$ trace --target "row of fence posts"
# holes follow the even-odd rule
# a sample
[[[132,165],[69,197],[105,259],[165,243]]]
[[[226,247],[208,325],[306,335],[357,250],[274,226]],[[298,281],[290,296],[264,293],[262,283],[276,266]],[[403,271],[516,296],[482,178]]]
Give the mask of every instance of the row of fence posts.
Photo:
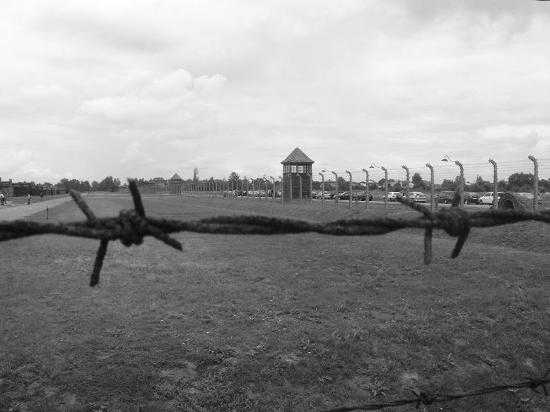
[[[183,192],[207,192],[211,198],[217,195],[224,197],[231,193],[234,197],[243,198],[248,198],[249,189],[252,188],[252,198],[258,192],[261,199],[276,201],[278,192],[277,185],[279,185],[281,203],[294,200],[292,196],[292,179],[289,179],[290,189],[290,199],[284,199],[284,178],[279,176],[280,182],[270,175],[271,182],[266,178],[247,180],[243,179],[236,182],[230,182],[225,179],[221,182],[217,181],[197,182],[183,187]],[[532,208],[535,213],[538,209],[539,189],[539,171],[537,158],[529,154],[528,159],[533,162],[534,170],[533,199]],[[498,208],[498,166],[495,160],[489,158],[489,162],[493,167],[493,207]],[[462,207],[464,203],[464,188],[465,184],[463,164],[455,159],[454,163],[459,167],[458,192],[460,196],[459,206]],[[429,163],[425,163],[430,173],[430,207],[433,211],[436,206],[436,200],[434,178],[434,167]],[[373,164],[370,169],[379,167],[384,173],[384,207],[388,209],[388,169],[383,166],[377,166]],[[370,194],[369,187],[369,169],[364,168],[360,169],[365,173],[365,208],[368,208]],[[405,172],[405,197],[409,199],[410,169],[404,164],[402,168]],[[325,204],[325,175],[327,171],[323,169],[319,174],[321,178],[321,200],[323,207]],[[351,171],[345,171],[349,178],[349,192],[348,207],[352,208],[353,178]],[[336,196],[334,196],[335,205],[338,206],[339,196],[338,174],[334,171],[330,171],[334,175]],[[305,198],[311,202],[313,181],[311,173],[302,173],[307,176],[310,184],[309,196]],[[302,174],[296,173],[299,177],[300,189],[299,200],[303,200]],[[262,182],[265,195],[262,197]],[[453,161],[447,157],[444,161]],[[256,181],[258,186],[256,191]],[[241,193],[240,197],[237,193]]]

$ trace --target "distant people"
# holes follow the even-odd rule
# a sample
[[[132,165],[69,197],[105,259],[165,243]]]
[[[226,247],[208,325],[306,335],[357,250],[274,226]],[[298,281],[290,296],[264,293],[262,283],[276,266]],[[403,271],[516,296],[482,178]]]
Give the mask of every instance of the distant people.
[[[0,205],[3,205],[1,206],[5,205],[5,197],[4,193],[0,192]]]
[[[30,205],[31,203],[31,195],[29,192],[27,195],[27,205]]]
[[[44,196],[44,192],[40,192],[40,200],[42,201]]]

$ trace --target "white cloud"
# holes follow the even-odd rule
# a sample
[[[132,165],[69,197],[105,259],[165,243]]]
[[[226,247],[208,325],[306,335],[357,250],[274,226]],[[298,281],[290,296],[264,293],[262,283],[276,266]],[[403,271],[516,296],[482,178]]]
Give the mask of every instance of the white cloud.
[[[206,175],[227,175],[232,168],[248,175],[280,174],[280,160],[297,145],[321,165],[336,169],[360,169],[373,161],[384,162],[398,171],[403,162],[422,168],[426,161],[436,161],[446,152],[466,162],[478,163],[490,156],[509,162],[525,157],[529,150],[543,158],[549,151],[550,59],[550,6],[535,1],[521,7],[514,1],[412,2],[404,1],[199,1],[49,1],[4,1],[0,6],[0,143],[17,153],[15,162],[1,162],[0,177],[46,180],[65,175],[97,179],[109,174],[117,176],[169,176],[175,171],[190,174],[195,165]]]

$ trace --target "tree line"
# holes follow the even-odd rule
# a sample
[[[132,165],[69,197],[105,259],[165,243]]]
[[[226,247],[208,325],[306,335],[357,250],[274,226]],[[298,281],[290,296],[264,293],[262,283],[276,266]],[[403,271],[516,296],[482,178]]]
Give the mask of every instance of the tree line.
[[[80,192],[99,191],[116,192],[122,187],[121,180],[112,176],[108,176],[100,181],[93,181],[63,178],[56,184],[47,183],[41,184],[33,182],[21,182],[13,184],[15,196],[30,194],[34,195],[47,194],[48,189],[55,188],[57,192],[61,190],[67,192],[72,189]],[[534,184],[534,174],[520,172],[511,174],[507,179],[500,180],[497,185],[497,191],[524,192],[531,192]],[[240,187],[243,181],[263,187],[266,178],[248,178],[233,171],[229,175],[227,180],[230,186],[234,188]],[[494,184],[478,175],[474,182],[465,182],[465,190],[471,192],[491,192]],[[412,190],[424,191],[430,189],[430,183],[422,178],[419,173],[414,173],[411,178]],[[459,183],[459,176],[454,179],[444,179],[441,184],[436,186],[441,190],[455,191]],[[388,178],[388,190],[400,192],[404,190],[403,182]],[[160,179],[164,184],[168,180],[157,178],[151,179],[137,178],[138,186],[144,186],[158,184]],[[539,192],[550,192],[550,179],[539,179]],[[386,179],[382,178],[376,182],[369,182],[369,190],[383,189]],[[348,190],[350,182],[339,175],[338,180],[338,188],[343,191]],[[358,182],[353,182],[352,186],[354,190],[361,190],[365,185]],[[321,190],[321,181],[314,180],[312,184],[314,190]],[[333,182],[325,181],[325,189],[330,190],[335,186]],[[221,179],[210,178],[201,181],[221,183]],[[199,181],[198,176],[194,175],[194,179],[183,180],[187,183]]]

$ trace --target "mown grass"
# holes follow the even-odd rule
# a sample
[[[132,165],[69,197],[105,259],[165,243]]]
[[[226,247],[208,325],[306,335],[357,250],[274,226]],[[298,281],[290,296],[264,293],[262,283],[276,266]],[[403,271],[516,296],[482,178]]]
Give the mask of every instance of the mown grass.
[[[459,259],[448,259],[454,241],[443,235],[434,241],[434,264],[425,267],[422,262],[422,236],[418,231],[403,231],[379,237],[333,237],[314,234],[263,236],[217,236],[186,233],[174,235],[185,245],[181,254],[150,238],[141,247],[126,248],[116,242],[110,245],[99,288],[86,286],[98,242],[53,236],[42,236],[3,243],[3,260],[0,270],[0,409],[63,410],[177,410],[318,410],[340,405],[410,396],[409,387],[457,391],[521,379],[548,368],[548,231],[540,224],[523,224],[476,231]],[[268,202],[198,198],[145,197],[148,214],[191,219],[220,214],[251,212],[320,220],[366,215],[362,209],[322,209],[317,205],[300,205],[283,208]],[[546,399],[519,391],[444,404],[445,410],[544,410]],[[89,202],[98,216],[112,215],[132,204],[125,196],[89,196]],[[81,220],[81,212],[71,202],[49,211],[54,220]],[[519,248],[510,247],[512,233],[520,233]],[[374,215],[384,213],[378,208],[367,213]],[[396,208],[390,213],[409,213]]]

